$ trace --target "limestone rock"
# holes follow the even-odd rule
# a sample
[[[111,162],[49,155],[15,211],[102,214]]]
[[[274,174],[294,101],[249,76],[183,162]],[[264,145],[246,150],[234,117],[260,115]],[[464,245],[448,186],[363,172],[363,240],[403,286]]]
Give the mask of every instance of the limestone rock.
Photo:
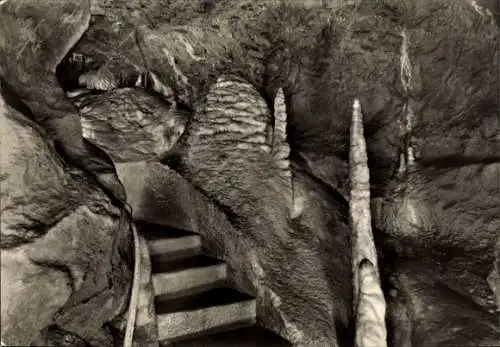
[[[344,1],[307,1],[307,10],[286,5],[263,11],[272,1],[263,1],[253,7],[250,1],[182,1],[157,2],[94,1],[95,21],[79,49],[101,65],[105,61],[132,60],[131,68],[111,69],[111,83],[124,71],[136,72],[145,67],[156,71],[164,84],[170,84],[188,106],[204,105],[201,99],[220,69],[232,71],[257,86],[262,97],[281,87],[287,96],[288,130],[294,178],[303,194],[302,218],[293,226],[288,225],[281,202],[271,195],[280,193],[267,173],[268,163],[252,152],[236,151],[229,146],[200,148],[189,160],[209,171],[193,171],[191,178],[218,207],[174,173],[156,164],[145,164],[151,171],[142,178],[137,167],[126,170],[131,179],[148,183],[146,192],[131,184],[126,188],[136,195],[143,215],[158,219],[169,218],[204,235],[212,251],[228,259],[239,285],[259,292],[261,313],[270,317],[264,323],[294,341],[306,341],[319,328],[307,325],[306,319],[324,322],[324,336],[313,336],[329,344],[336,340],[328,305],[320,298],[338,295],[340,322],[348,322],[353,314],[343,307],[350,299],[350,276],[341,270],[350,268],[349,259],[341,250],[346,244],[346,216],[348,134],[351,100],[358,96],[365,110],[367,144],[377,243],[383,280],[394,287],[385,294],[396,299],[388,302],[396,346],[431,346],[437,342],[460,344],[491,343],[498,333],[491,323],[495,313],[491,287],[496,239],[500,228],[498,218],[498,185],[499,27],[491,17],[498,16],[490,0],[426,0]],[[337,281],[333,283],[310,277],[313,289],[330,287],[316,296],[299,285],[293,303],[282,298],[279,286],[270,279],[276,271],[275,282],[293,282],[303,267],[294,263],[294,257],[305,261],[310,272],[325,263],[332,267],[324,272]],[[138,34],[141,58],[128,42],[119,47],[131,27],[140,24],[152,27]],[[315,313],[294,311],[302,301],[325,308]],[[229,47],[230,66],[219,66],[219,57]],[[409,108],[413,113],[411,131],[404,124]],[[297,331],[286,315],[279,316],[280,310],[296,317]],[[100,36],[103,53],[92,53]],[[411,151],[415,160],[399,161]],[[183,74],[194,86],[181,84]],[[285,245],[280,243],[286,234],[292,235]],[[141,154],[153,150],[152,141]],[[196,148],[195,135],[188,144]],[[140,12],[151,5],[151,12]],[[209,45],[214,40],[218,50]],[[225,171],[217,171],[222,163]]]
[[[326,219],[323,212],[331,206],[331,200],[324,200],[324,196],[306,196],[307,203],[295,226],[289,222],[289,210],[286,195],[289,185],[281,179],[279,167],[273,167],[274,159],[271,152],[271,143],[266,143],[267,125],[271,123],[269,111],[263,99],[249,83],[233,76],[221,76],[210,89],[203,109],[195,114],[193,122],[179,142],[181,148],[179,162],[175,168],[189,181],[215,202],[226,215],[232,225],[231,229],[206,229],[202,226],[197,231],[203,235],[209,249],[224,256],[232,271],[232,277],[237,286],[255,294],[258,307],[258,318],[265,327],[278,333],[294,344],[305,345],[316,343],[320,345],[337,346],[339,338],[347,336],[351,306],[351,282],[349,252],[348,227],[339,215],[332,213]],[[248,122],[250,126],[242,127],[240,122]],[[331,247],[337,247],[335,252]]]
[[[95,1],[91,0],[91,19],[89,27],[83,36],[57,68],[58,78],[65,89],[73,89],[79,86],[78,80],[80,75],[87,73],[99,73],[105,81],[108,88],[117,87],[122,83],[133,84],[128,79],[137,75],[144,69],[143,59],[135,40],[135,30],[138,25],[150,23],[148,16],[154,15],[163,7],[159,1],[144,2],[140,1]]]
[[[105,150],[115,162],[150,160],[157,160],[172,147],[183,132],[189,115],[179,110],[173,105],[167,104],[158,97],[140,89],[126,88],[99,94],[84,94],[73,99],[79,110],[81,115],[84,136]]]
[[[47,330],[53,331],[52,324],[95,346],[112,346],[113,340],[106,325],[126,309],[131,280],[131,254],[129,246],[131,234],[126,219],[91,179],[78,170],[67,167],[47,140],[44,132],[1,98],[0,103],[1,175],[1,297],[2,341],[10,345],[41,345],[58,338],[47,336]]]
[[[498,313],[485,311],[481,306],[464,299],[463,292],[459,291],[460,286],[453,287],[442,280],[442,276],[448,272],[454,272],[448,277],[452,278],[457,275],[470,280],[474,278],[474,273],[463,274],[440,266],[437,270],[434,262],[430,261],[408,261],[400,260],[397,270],[392,273],[392,282],[391,296],[388,301],[391,321],[396,330],[390,341],[391,346],[440,346],[444,345],[479,346],[497,345],[500,340],[500,329],[498,323]],[[462,265],[465,270],[470,266],[465,258]],[[418,341],[411,337],[418,336]],[[411,331],[411,335],[406,334]]]
[[[498,25],[476,11],[469,1],[430,1],[362,1],[354,13],[346,6],[332,22],[332,31],[326,30],[326,37],[332,45],[318,46],[314,54],[325,59],[311,58],[299,72],[300,88],[289,94],[292,152],[310,153],[308,167],[314,168],[324,182],[345,182],[347,175],[342,172],[343,166],[329,167],[324,158],[335,155],[345,162],[350,100],[358,95],[365,110],[367,144],[371,178],[377,242],[386,281],[397,280],[403,263],[412,263],[412,284],[400,292],[408,299],[393,302],[396,307],[406,306],[407,314],[398,314],[398,324],[405,319],[412,323],[399,325],[393,334],[413,334],[413,346],[435,346],[444,341],[450,344],[493,344],[499,335],[492,322],[499,317],[487,279],[494,268],[496,242],[500,229],[497,210],[498,202],[499,128],[499,49],[500,31]],[[400,155],[410,150],[414,153],[413,165],[408,165],[399,175]],[[463,312],[470,310],[473,321],[452,316],[459,306]],[[408,107],[413,111],[412,130],[407,130],[404,122]],[[443,331],[460,331],[454,340]],[[424,309],[425,305],[439,306],[439,310],[432,311]],[[407,346],[399,340],[393,346]],[[406,43],[403,36],[402,28],[406,28]]]

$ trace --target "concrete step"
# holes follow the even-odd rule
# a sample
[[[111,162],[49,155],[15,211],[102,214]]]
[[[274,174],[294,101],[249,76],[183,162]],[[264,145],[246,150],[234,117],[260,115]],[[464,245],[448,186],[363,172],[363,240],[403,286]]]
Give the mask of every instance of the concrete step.
[[[292,344],[271,331],[254,325],[249,327],[240,327],[235,326],[235,329],[220,331],[219,332],[215,330],[202,336],[193,337],[186,340],[176,342],[171,344],[172,347],[255,347],[265,346],[274,347],[291,347]],[[163,347],[161,343],[159,347]]]
[[[218,329],[224,329],[235,325],[244,326],[249,326],[255,324],[256,316],[256,299],[230,288],[217,288],[200,293],[174,298],[159,296],[155,297],[159,340],[164,342],[163,343],[179,341],[185,339]]]
[[[162,262],[170,259],[174,259],[202,253],[202,243],[201,236],[191,232],[143,222],[136,222],[139,233],[145,237],[147,241],[150,254],[153,262]]]
[[[190,294],[194,294],[219,286],[226,280],[227,272],[227,265],[223,262],[217,259],[203,255],[198,255],[190,257],[177,259],[165,262],[155,263],[152,264],[152,281],[155,294],[164,298],[173,298]]]

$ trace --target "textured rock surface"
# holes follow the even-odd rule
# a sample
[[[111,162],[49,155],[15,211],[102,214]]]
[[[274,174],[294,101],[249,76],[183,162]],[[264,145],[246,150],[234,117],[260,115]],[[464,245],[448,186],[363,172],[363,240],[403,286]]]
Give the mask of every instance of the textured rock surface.
[[[236,285],[258,295],[259,321],[295,342],[313,339],[335,345],[335,327],[331,326],[332,317],[337,316],[339,338],[345,339],[343,345],[349,345],[349,336],[344,325],[350,315],[351,288],[348,248],[339,249],[338,245],[345,243],[347,223],[346,206],[333,199],[317,181],[297,173],[299,182],[308,193],[303,215],[296,225],[297,232],[290,235],[288,243],[284,246],[271,234],[272,230],[263,223],[253,229],[239,229],[232,225],[227,216],[208,198],[175,172],[157,163],[118,163],[117,170],[133,203],[134,217],[174,226],[202,234],[207,251],[213,255],[226,260],[232,272],[231,277]],[[317,303],[323,296],[317,297],[318,293],[328,293],[339,306],[334,305],[330,299],[322,301],[323,311]],[[329,326],[324,330],[311,327],[305,331],[301,330],[304,324]],[[323,265],[311,272],[300,272],[303,267],[309,268],[319,263]],[[318,315],[315,321],[301,321],[302,317],[309,317]],[[280,313],[281,309],[285,312],[296,312],[296,318]],[[268,239],[273,240],[273,247],[267,247],[265,243]],[[332,279],[329,283],[321,282],[323,276]],[[318,312],[310,313],[306,310],[313,303],[313,310]],[[301,291],[306,290],[309,285],[311,292],[300,295]],[[294,288],[291,297],[286,294],[289,288]],[[336,207],[342,207],[343,213],[334,212]],[[287,290],[280,286],[281,281],[285,282]],[[319,335],[311,336],[315,331]],[[346,277],[340,282],[339,277]],[[280,305],[278,312],[275,305]],[[302,263],[293,259],[301,259]]]
[[[500,220],[497,214],[500,166],[496,163],[480,165],[472,165],[456,168],[422,170],[408,175],[406,183],[387,193],[383,203],[376,202],[376,223],[384,233],[380,240],[389,273],[395,273],[389,278],[390,288],[394,287],[397,296],[389,301],[398,301],[401,296],[407,296],[413,303],[413,325],[422,326],[413,332],[421,337],[430,336],[421,342],[422,346],[442,340],[450,344],[464,344],[472,346],[500,341],[500,331],[498,327],[498,311],[493,292],[487,281],[489,274],[494,270],[500,227]],[[451,329],[461,333],[454,337],[439,334],[440,326],[445,319]],[[456,310],[478,317],[473,323],[451,315]],[[440,308],[436,311],[419,309],[419,305],[433,305]]]
[[[366,117],[365,127],[372,184],[379,251],[383,256],[383,271],[390,284],[386,292],[402,299],[388,304],[396,311],[389,312],[397,329],[393,336],[415,336],[413,342],[417,346],[433,345],[448,338],[438,330],[439,325],[448,321],[452,330],[473,332],[477,324],[449,318],[459,306],[466,311],[475,303],[479,305],[478,328],[485,343],[495,338],[497,333],[490,323],[495,317],[495,306],[487,279],[493,268],[499,228],[497,214],[492,210],[497,203],[498,148],[499,28],[485,8],[498,15],[487,1],[478,1],[479,9],[471,1],[364,1],[358,5],[351,1],[339,8],[330,2],[321,10],[314,1],[308,2],[310,12],[282,7],[263,12],[238,2],[250,15],[240,12],[240,18],[254,18],[231,28],[231,12],[222,10],[222,2],[215,1],[207,16],[198,14],[190,8],[169,17],[173,24],[184,26],[180,36],[167,27],[157,32],[171,32],[170,36],[158,35],[157,40],[149,40],[149,51],[141,48],[150,69],[157,69],[162,78],[175,84],[182,80],[170,75],[175,71],[167,58],[176,56],[179,69],[198,90],[202,96],[210,84],[202,79],[215,74],[210,68],[217,67],[218,51],[212,47],[197,51],[206,36],[237,38],[239,45],[233,52],[247,52],[242,62],[235,58],[230,69],[260,87],[268,99],[278,87],[284,86],[289,108],[289,134],[296,177],[319,187],[329,198],[340,200],[348,195],[347,175],[348,129],[351,103],[354,97],[359,97]],[[240,184],[240,192],[233,188],[210,197],[237,210],[239,205],[229,203],[235,196],[246,197]],[[406,283],[410,277],[402,276],[407,263],[423,260],[428,268],[414,265],[412,285],[400,285],[402,291],[392,290],[399,280]],[[400,159],[410,146],[416,161],[407,174],[397,175],[398,168],[404,166]],[[408,303],[413,301],[444,305],[439,312],[420,311]],[[208,18],[211,24],[220,21],[222,30],[199,34],[201,23]],[[477,339],[467,339],[463,333],[453,343],[480,343]],[[409,108],[413,113],[411,132],[404,128]],[[321,210],[309,201],[309,213],[315,216]],[[198,182],[204,191],[211,191],[212,186]],[[144,31],[144,37],[155,37],[155,31]],[[229,172],[219,183],[232,181]],[[464,294],[461,298],[454,298],[451,290]],[[173,1],[172,8],[182,7],[181,2]],[[175,91],[189,95],[181,86]],[[219,150],[209,151],[211,160]],[[253,178],[262,185],[265,179]],[[393,345],[405,345],[401,339]],[[305,188],[311,196],[312,187]],[[251,163],[251,153],[245,156]],[[234,162],[242,160],[237,154]]]
[[[120,220],[120,212],[90,179],[79,171],[68,168],[44,139],[43,133],[23,115],[3,102],[3,97],[0,101],[1,175],[1,294],[2,342],[14,345],[28,345],[35,341],[37,345],[82,339],[95,346],[113,346],[113,338],[109,330],[109,323],[126,309],[131,280],[130,255],[129,251],[130,232],[126,219]],[[70,332],[77,336],[69,337],[56,331]],[[48,328],[55,323],[60,329]]]
[[[158,8],[150,8],[139,1],[98,1],[91,1],[91,10],[92,16],[89,28],[78,43],[72,49],[65,60],[58,67],[58,77],[65,88],[76,88],[78,84],[78,76],[83,73],[91,71],[95,72],[99,71],[100,75],[106,82],[107,86],[117,86],[125,76],[132,75],[142,70],[143,66],[142,57],[135,41],[135,27],[141,23],[150,23],[144,18],[159,8],[160,2],[154,1],[150,3]]]
[[[270,115],[265,102],[247,81],[229,76],[222,76],[207,94],[205,107],[194,115],[193,122],[179,142],[179,162],[176,168],[179,172],[214,201],[228,216],[234,231],[207,235],[208,231],[200,230],[205,237],[225,246],[232,244],[237,245],[237,250],[225,249],[223,253],[232,267],[234,279],[240,286],[255,293],[258,299],[258,319],[267,327],[277,332],[296,345],[314,343],[335,346],[337,342],[337,333],[347,334],[350,313],[351,278],[350,274],[348,228],[342,221],[342,216],[335,213],[318,218],[310,213],[319,213],[336,205],[329,200],[305,196],[305,205],[295,225],[291,225],[286,194],[289,184],[280,174],[280,170],[271,152],[272,136]],[[338,247],[336,252],[331,249],[334,245]]]
[[[499,29],[487,17],[483,17],[465,4],[458,2],[446,7],[437,2],[428,1],[420,7],[410,6],[401,9],[405,15],[406,40],[401,41],[401,56],[405,63],[398,74],[407,76],[401,79],[401,104],[388,113],[396,116],[393,122],[379,127],[368,139],[373,171],[376,175],[375,222],[379,229],[379,244],[388,276],[389,299],[395,324],[400,332],[413,331],[413,346],[435,346],[441,343],[466,345],[497,344],[500,339],[498,324],[498,308],[487,279],[493,268],[500,230],[500,220],[495,210],[498,205],[499,146],[500,142],[498,123],[499,115]],[[384,161],[396,168],[402,164],[395,158],[409,149],[414,153],[413,165],[408,156],[401,175],[383,176]],[[393,345],[407,346],[412,338],[395,332]],[[411,130],[404,129],[405,105],[413,111]],[[383,150],[387,143],[395,140],[400,149],[392,155]],[[454,31],[453,40],[449,39],[446,33]],[[456,311],[462,312],[463,316],[453,316]],[[373,102],[366,100],[368,110]],[[478,317],[470,320],[465,316]]]
[[[377,237],[392,329],[390,340],[394,346],[433,346],[443,343],[476,345],[481,342],[494,345],[498,334],[491,283],[499,232],[498,207],[499,99],[499,67],[500,62],[498,13],[491,1],[414,0],[344,1],[306,1],[305,8],[274,6],[269,12],[262,9],[275,1],[250,2],[204,1],[93,1],[94,21],[87,34],[73,51],[93,60],[87,69],[107,65],[101,72],[110,86],[145,67],[155,71],[179,93],[179,99],[192,107],[203,104],[202,99],[220,70],[243,77],[259,89],[268,106],[277,89],[282,87],[286,95],[294,184],[304,197],[301,217],[289,225],[285,206],[271,194],[283,188],[265,175],[270,164],[254,152],[235,151],[232,146],[203,148],[193,135],[189,145],[203,149],[187,160],[207,171],[192,170],[190,179],[221,206],[231,223],[208,202],[200,208],[201,194],[195,190],[184,200],[175,194],[182,185],[176,180],[163,179],[161,167],[155,165],[154,184],[147,192],[129,184],[128,189],[140,198],[142,213],[161,219],[170,216],[182,224],[187,217],[194,231],[203,232],[213,251],[224,255],[235,270],[237,282],[245,288],[264,288],[275,264],[289,267],[279,273],[294,273],[290,253],[280,253],[273,249],[311,250],[313,262],[330,264],[336,283],[325,293],[308,293],[304,296],[294,293],[294,303],[282,302],[283,313],[310,300],[323,303],[320,295],[334,297],[336,302],[350,302],[350,277],[340,269],[350,269],[348,257],[338,250],[345,247],[348,145],[348,129],[353,97],[359,97],[364,111]],[[350,310],[323,305],[324,311],[291,314],[304,326],[318,318],[323,328],[311,327],[328,345],[335,340],[331,310],[344,326],[351,316]],[[269,317],[267,323],[295,342],[309,337],[296,334],[288,319],[261,312]],[[144,30],[137,35],[141,52],[129,35],[135,26],[144,24],[160,31]],[[260,307],[278,307],[270,291],[262,290]],[[65,76],[67,86],[75,85],[77,58],[66,62],[74,73]],[[158,145],[148,140],[132,157],[157,151]],[[268,242],[276,235],[263,233],[270,229],[295,241]],[[112,106],[96,97],[88,97],[103,111]],[[411,132],[404,126],[409,109],[413,112]],[[416,158],[412,167],[408,156],[401,163],[410,146]],[[102,143],[121,143],[103,133]],[[318,271],[307,275],[315,289]],[[228,163],[220,177],[215,177],[220,164]],[[112,96],[119,100],[126,92],[118,92]],[[245,223],[240,231],[230,224]],[[318,269],[307,262],[308,273]],[[193,86],[183,85],[183,74]],[[222,58],[229,58],[229,64],[220,64]],[[149,185],[149,175],[140,178]],[[240,270],[253,263],[252,270]],[[408,170],[398,175],[398,167]],[[249,201],[248,207],[238,201]],[[274,277],[282,283],[281,274]]]
[[[167,104],[158,97],[140,89],[124,88],[98,94],[85,94],[73,99],[80,112],[85,137],[91,140],[107,152],[115,162],[150,160],[158,159],[164,153],[169,150],[184,130],[188,115]]]

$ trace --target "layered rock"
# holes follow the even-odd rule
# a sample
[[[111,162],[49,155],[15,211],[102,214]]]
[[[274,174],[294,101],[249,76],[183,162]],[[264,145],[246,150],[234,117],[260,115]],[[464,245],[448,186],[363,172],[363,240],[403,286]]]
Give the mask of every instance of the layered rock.
[[[161,97],[136,88],[123,88],[99,94],[84,94],[76,97],[72,100],[78,108],[80,112],[84,136],[105,150],[115,162],[125,162],[147,160],[159,160],[163,154],[170,150],[182,133],[189,118],[189,114],[163,101]]]

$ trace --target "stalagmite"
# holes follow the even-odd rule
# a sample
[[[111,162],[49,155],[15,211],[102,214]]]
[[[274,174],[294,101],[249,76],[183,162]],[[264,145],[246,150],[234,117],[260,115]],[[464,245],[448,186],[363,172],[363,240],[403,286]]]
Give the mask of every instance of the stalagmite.
[[[278,91],[274,101],[274,124],[272,136],[272,153],[275,163],[280,171],[279,172],[280,175],[285,182],[285,194],[292,218],[297,214],[301,212],[294,213],[293,202],[293,193],[292,176],[289,157],[290,153],[290,147],[287,141],[287,113],[283,89],[280,88]]]
[[[369,171],[368,167],[366,147],[363,130],[363,119],[359,99],[354,99],[352,121],[350,132],[350,219],[353,234],[352,243],[354,291],[354,309],[356,313],[356,326],[355,347],[382,347],[387,346],[386,335],[385,316],[386,306],[384,296],[381,288],[377,260],[377,256],[371,226],[370,197]]]

